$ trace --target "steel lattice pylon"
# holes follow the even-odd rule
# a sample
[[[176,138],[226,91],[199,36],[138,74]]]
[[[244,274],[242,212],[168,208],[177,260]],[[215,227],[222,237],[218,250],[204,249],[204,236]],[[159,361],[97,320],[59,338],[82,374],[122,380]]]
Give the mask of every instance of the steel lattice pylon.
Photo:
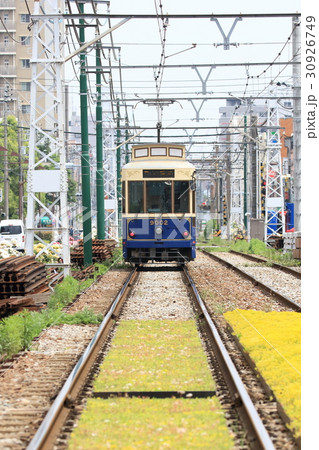
[[[116,152],[114,149],[114,130],[111,119],[108,121],[109,127],[104,129],[103,134],[104,162],[103,166],[104,172],[104,183],[105,205],[105,234],[107,239],[113,239],[118,242],[119,238],[118,227],[117,189],[116,168]]]
[[[274,130],[268,129],[267,134],[266,168],[266,187],[265,210],[265,240],[268,244],[271,235],[280,236],[284,233],[285,228],[284,223],[284,203],[281,160],[281,150],[279,126],[278,113],[278,106],[272,107],[269,103],[267,125],[269,127],[278,127]]]
[[[64,275],[68,275],[70,260],[69,235],[67,201],[67,173],[65,165],[64,115],[62,85],[62,73],[64,61],[61,52],[64,32],[62,10],[59,0],[34,1],[32,52],[31,66],[32,70],[29,156],[29,163],[27,181],[26,251],[26,253],[33,256],[35,238],[44,244],[44,248],[40,252],[38,256],[50,248],[62,260],[59,265],[64,268]],[[45,215],[52,219],[51,240],[48,244],[40,233],[49,230],[41,226],[41,219]],[[61,249],[52,246],[57,242],[62,244]]]

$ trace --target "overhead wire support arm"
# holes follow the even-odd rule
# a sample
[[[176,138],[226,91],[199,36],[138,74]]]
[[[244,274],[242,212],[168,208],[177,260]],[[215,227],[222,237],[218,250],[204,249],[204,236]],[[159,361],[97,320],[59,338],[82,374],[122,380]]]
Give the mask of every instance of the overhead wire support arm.
[[[224,50],[229,50],[230,46],[229,40],[232,33],[237,23],[237,22],[242,20],[242,17],[236,17],[230,30],[226,36],[219,22],[218,18],[214,17],[210,19],[215,22],[217,25],[224,39]]]
[[[65,14],[64,16],[65,18],[78,19],[84,16],[88,19],[95,18],[95,19],[99,18],[122,19],[164,19],[207,19],[211,20],[214,18],[220,19],[223,18],[235,18],[239,17],[244,18],[288,18],[301,16],[301,13],[291,12],[293,13],[268,13],[234,14],[168,14],[133,14],[100,14],[86,13],[85,15],[79,14]]]
[[[201,120],[200,117],[200,112],[203,105],[207,99],[205,98],[203,98],[200,107],[197,109],[194,104],[193,99],[189,99],[189,100],[191,103],[196,113],[196,122],[199,122]]]
[[[107,35],[111,33],[118,28],[126,23],[131,18],[126,18],[116,25],[109,29],[99,35],[95,36],[95,38],[84,44],[79,48],[73,52],[64,59],[64,63],[68,61],[78,54],[82,52],[103,38]],[[86,15],[80,15],[80,17],[86,17]],[[66,15],[66,18],[67,17],[72,16],[71,13],[70,15]]]
[[[191,68],[195,70],[202,84],[202,94],[205,95],[207,94],[207,90],[206,88],[207,82],[212,71],[212,70],[217,67],[215,65],[211,65],[210,69],[204,81],[201,75],[198,70],[197,65],[196,67],[195,65]]]

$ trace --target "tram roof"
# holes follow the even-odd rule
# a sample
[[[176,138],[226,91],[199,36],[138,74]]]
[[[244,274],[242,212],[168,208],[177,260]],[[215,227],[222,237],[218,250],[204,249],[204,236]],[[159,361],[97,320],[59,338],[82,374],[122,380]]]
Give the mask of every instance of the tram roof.
[[[122,167],[122,170],[139,169],[190,169],[195,170],[195,166],[186,160],[180,159],[179,160],[168,158],[169,159],[147,158],[142,158],[137,160],[133,160]]]
[[[153,159],[166,159],[170,160],[174,159],[179,160],[185,160],[185,146],[181,145],[164,143],[159,143],[155,144],[144,144],[136,145],[132,146],[132,160]]]

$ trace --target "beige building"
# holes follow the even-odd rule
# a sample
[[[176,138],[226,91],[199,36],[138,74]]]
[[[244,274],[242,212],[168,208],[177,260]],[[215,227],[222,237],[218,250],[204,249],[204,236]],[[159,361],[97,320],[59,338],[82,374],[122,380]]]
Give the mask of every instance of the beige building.
[[[5,114],[19,116],[20,127],[29,127],[30,101],[31,77],[30,61],[32,54],[32,31],[30,19],[30,13],[33,9],[33,1],[15,0],[1,0],[0,3],[0,117],[3,118]]]

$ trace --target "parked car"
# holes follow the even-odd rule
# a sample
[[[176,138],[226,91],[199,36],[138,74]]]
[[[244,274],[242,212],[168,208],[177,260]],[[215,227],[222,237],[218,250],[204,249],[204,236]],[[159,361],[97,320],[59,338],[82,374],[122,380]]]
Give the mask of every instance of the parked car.
[[[10,242],[18,250],[23,252],[25,249],[25,233],[23,221],[18,219],[10,219],[8,220],[4,220],[0,221],[0,242]]]

